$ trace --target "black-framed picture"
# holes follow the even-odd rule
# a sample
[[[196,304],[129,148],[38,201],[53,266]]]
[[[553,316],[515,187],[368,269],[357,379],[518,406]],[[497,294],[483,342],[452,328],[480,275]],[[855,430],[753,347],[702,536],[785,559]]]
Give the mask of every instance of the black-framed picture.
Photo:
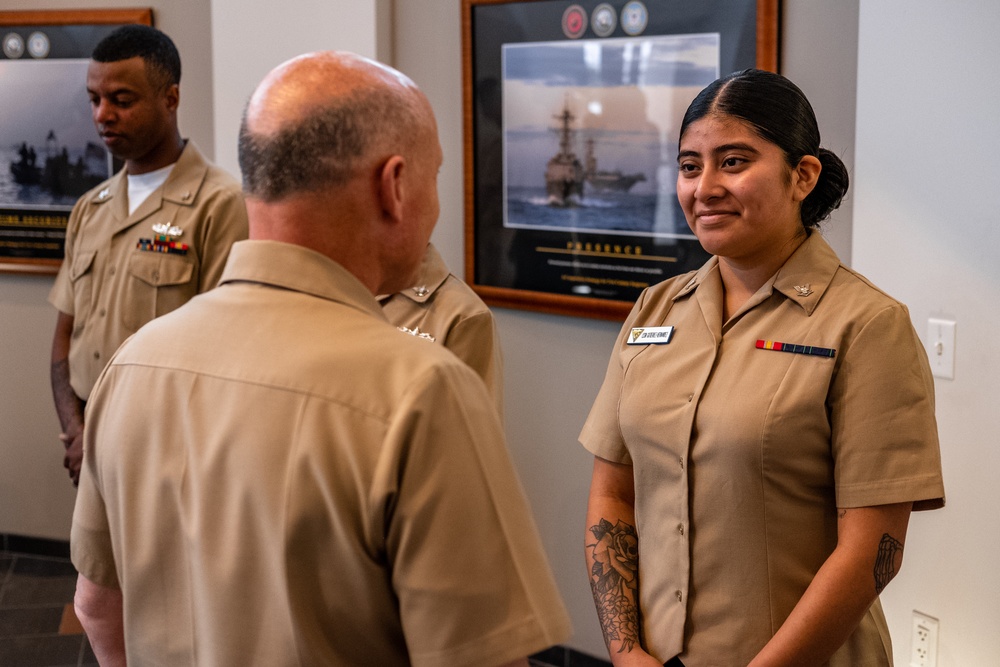
[[[708,257],[688,227],[676,197],[676,161],[679,126],[686,107],[700,90],[723,74],[750,67],[777,70],[778,0],[618,0],[613,2],[550,0],[463,0],[466,280],[491,305],[608,319],[623,319],[644,287],[700,266]]]
[[[0,11],[0,96],[4,101],[0,108],[0,272],[56,273],[63,257],[66,225],[73,205],[81,195],[113,174],[113,160],[99,138],[92,122],[86,90],[86,73],[90,55],[97,42],[119,26],[132,23],[152,25],[152,9],[134,9],[59,11]]]

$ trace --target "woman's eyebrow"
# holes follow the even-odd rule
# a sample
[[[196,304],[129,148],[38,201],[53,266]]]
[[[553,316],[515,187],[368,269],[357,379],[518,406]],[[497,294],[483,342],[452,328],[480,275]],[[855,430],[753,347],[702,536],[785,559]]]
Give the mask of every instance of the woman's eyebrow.
[[[711,152],[716,155],[734,150],[738,150],[752,153],[756,155],[761,153],[750,144],[739,142],[735,143],[723,144],[713,149]],[[698,157],[701,155],[699,152],[691,150],[683,150],[678,153],[678,159],[686,157]]]

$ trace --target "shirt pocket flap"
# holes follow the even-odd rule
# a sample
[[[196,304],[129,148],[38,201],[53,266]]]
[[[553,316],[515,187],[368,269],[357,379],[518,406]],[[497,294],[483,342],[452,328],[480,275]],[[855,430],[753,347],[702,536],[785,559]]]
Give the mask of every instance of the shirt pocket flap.
[[[138,253],[131,256],[129,262],[129,271],[132,276],[151,286],[156,287],[183,284],[187,283],[191,280],[194,269],[193,264],[179,257],[173,257],[165,254],[143,253]]]
[[[75,281],[88,272],[91,268],[97,251],[90,251],[92,252],[81,253],[76,256],[73,260],[70,268],[69,275],[71,281]]]

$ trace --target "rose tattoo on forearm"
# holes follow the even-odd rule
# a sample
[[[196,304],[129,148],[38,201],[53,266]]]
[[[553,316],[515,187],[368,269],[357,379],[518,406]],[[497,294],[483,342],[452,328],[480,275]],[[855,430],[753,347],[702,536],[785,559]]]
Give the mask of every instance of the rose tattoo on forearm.
[[[610,651],[612,641],[620,641],[619,653],[631,651],[639,642],[638,581],[638,539],[635,527],[619,520],[615,525],[602,518],[598,524],[589,528],[597,543],[585,545],[591,550],[593,561],[590,574],[590,581],[595,603],[607,646]]]

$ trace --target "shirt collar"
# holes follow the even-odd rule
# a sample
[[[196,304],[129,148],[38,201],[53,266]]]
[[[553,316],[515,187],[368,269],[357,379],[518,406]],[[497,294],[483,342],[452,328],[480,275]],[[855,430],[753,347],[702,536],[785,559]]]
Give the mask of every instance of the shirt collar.
[[[143,203],[132,213],[128,213],[127,198],[128,179],[125,170],[121,170],[94,191],[90,199],[91,203],[109,206],[115,221],[115,232],[131,226],[160,210],[164,201],[169,201],[182,206],[192,206],[196,201],[209,169],[209,164],[191,140],[186,140],[186,144],[166,181],[149,195]]]
[[[430,299],[433,295],[444,283],[450,275],[450,271],[433,244],[429,244],[421,264],[418,276],[413,286],[398,293],[420,305]],[[393,295],[378,295],[378,301],[383,302]]]
[[[162,187],[162,196],[164,200],[187,206],[193,205],[204,182],[209,168],[209,164],[191,140],[186,140],[185,146],[175,165],[174,169]]]
[[[349,272],[335,261],[319,253],[302,246],[274,241],[246,240],[233,243],[224,271],[218,285],[237,282],[251,282],[308,294],[322,299],[339,302],[373,314],[384,320],[381,308],[369,290]]]
[[[841,264],[836,254],[819,232],[814,230],[777,272],[773,281],[773,290],[781,293],[798,305],[809,315],[814,311]]]
[[[779,292],[798,305],[810,316],[829,286],[841,264],[839,259],[829,244],[818,231],[813,231],[762,289]],[[673,299],[679,299],[695,291],[718,267],[718,257],[713,256],[697,271],[691,277]]]
[[[718,257],[712,256],[701,268],[696,271],[674,297],[674,300],[681,298],[695,291],[718,266]]]

